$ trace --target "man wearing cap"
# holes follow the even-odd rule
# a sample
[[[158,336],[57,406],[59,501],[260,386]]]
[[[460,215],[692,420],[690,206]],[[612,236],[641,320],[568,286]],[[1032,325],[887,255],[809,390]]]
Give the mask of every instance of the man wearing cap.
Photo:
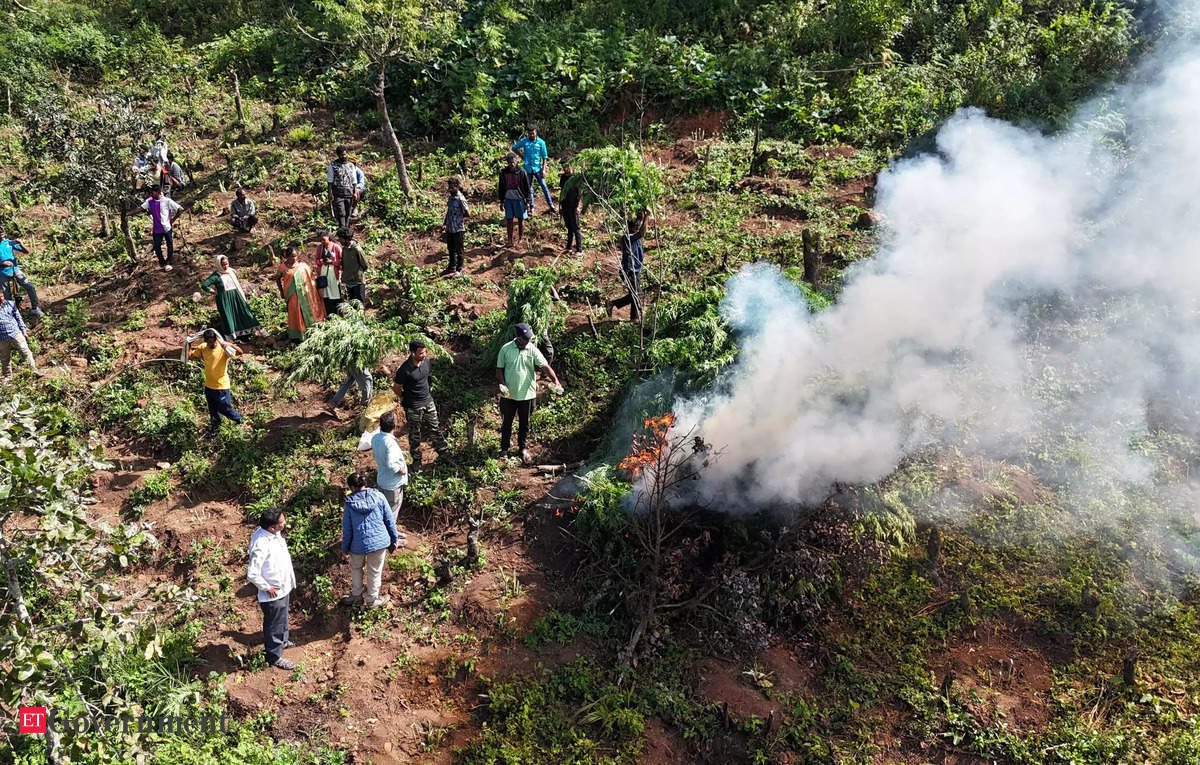
[[[540,369],[553,381],[556,392],[562,393],[562,386],[553,370],[532,340],[534,333],[527,323],[521,322],[514,327],[514,340],[505,344],[499,351],[496,363],[496,377],[500,386],[499,397],[502,420],[500,437],[501,443],[501,456],[507,456],[510,447],[512,424],[515,415],[518,420],[518,447],[523,463],[528,465],[533,458],[527,448],[527,439],[530,419],[536,398],[536,374]]]
[[[327,184],[330,192],[332,212],[337,224],[337,229],[348,228],[352,215],[365,188],[365,177],[360,169],[349,160],[347,147],[340,145],[336,147],[337,158],[329,164],[327,171]]]
[[[25,290],[29,297],[33,316],[40,318],[45,314],[40,308],[38,296],[34,285],[26,276],[19,264],[16,253],[28,254],[29,250],[17,239],[9,238],[4,231],[0,229],[0,290],[8,300],[13,300],[13,281]]]

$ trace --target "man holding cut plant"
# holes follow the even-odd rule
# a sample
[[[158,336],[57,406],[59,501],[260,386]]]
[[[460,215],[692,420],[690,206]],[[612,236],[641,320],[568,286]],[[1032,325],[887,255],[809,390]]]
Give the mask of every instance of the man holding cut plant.
[[[514,326],[514,339],[500,348],[496,363],[496,378],[499,384],[498,396],[502,418],[500,437],[501,445],[501,457],[506,457],[509,451],[514,416],[518,419],[518,448],[522,462],[527,465],[531,463],[533,457],[527,448],[527,441],[530,418],[534,408],[537,392],[537,372],[542,370],[553,381],[555,392],[561,394],[564,388],[535,343],[531,342],[534,336],[533,330],[527,323],[521,322]]]

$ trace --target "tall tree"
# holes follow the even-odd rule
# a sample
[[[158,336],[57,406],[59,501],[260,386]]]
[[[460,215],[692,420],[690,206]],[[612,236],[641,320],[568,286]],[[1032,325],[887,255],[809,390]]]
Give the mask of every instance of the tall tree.
[[[393,154],[399,179],[405,194],[411,194],[411,185],[403,150],[392,124],[386,96],[388,66],[397,63],[414,63],[429,60],[438,48],[440,40],[448,39],[456,24],[461,0],[316,0],[315,7],[320,15],[316,33],[311,31],[292,13],[296,28],[307,37],[340,50],[348,50],[352,57],[359,57],[368,65],[373,76],[370,85],[379,115],[384,141]]]
[[[44,164],[37,182],[62,200],[102,209],[116,209],[120,217],[120,227],[128,256],[136,264],[137,258],[128,218],[132,207],[130,165],[154,125],[150,117],[135,110],[128,100],[118,97],[101,98],[94,107],[73,105],[59,96],[48,95],[29,104],[25,116],[25,132],[22,139],[26,153]]]

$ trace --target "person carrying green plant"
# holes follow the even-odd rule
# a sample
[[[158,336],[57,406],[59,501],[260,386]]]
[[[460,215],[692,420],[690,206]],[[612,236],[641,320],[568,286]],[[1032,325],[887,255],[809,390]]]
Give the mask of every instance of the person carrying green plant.
[[[527,205],[531,205],[529,179],[525,171],[517,165],[517,155],[510,151],[506,156],[506,165],[499,174],[497,194],[504,211],[507,235],[506,247],[512,248],[514,244],[514,226],[517,230],[516,242],[520,242],[523,237],[524,219],[528,216]]]
[[[384,605],[391,599],[388,595],[379,596],[387,554],[406,544],[405,535],[399,532],[388,501],[380,491],[368,487],[365,477],[356,471],[347,477],[347,486],[351,492],[345,501],[343,513],[341,550],[350,567],[351,591],[339,601],[342,606],[364,604],[369,609]]]
[[[527,465],[531,463],[532,456],[527,447],[527,442],[530,418],[535,404],[537,391],[537,374],[539,370],[549,376],[555,387],[555,392],[560,394],[564,390],[555,373],[532,340],[535,334],[529,324],[522,322],[514,326],[514,339],[500,348],[496,363],[496,378],[499,384],[498,398],[502,417],[500,437],[501,445],[501,457],[507,457],[510,447],[512,426],[514,417],[518,418],[518,430],[517,443],[522,462]]]
[[[215,435],[219,429],[222,415],[239,425],[244,419],[232,406],[230,379],[228,373],[228,361],[238,355],[238,349],[233,344],[222,339],[215,329],[209,328],[204,330],[201,336],[205,343],[201,347],[191,348],[197,337],[188,338],[186,344],[190,358],[202,359],[204,365],[205,385],[205,396],[210,418],[209,435]]]
[[[422,462],[420,446],[425,439],[431,442],[440,458],[448,459],[449,447],[439,430],[438,412],[430,390],[431,363],[427,356],[427,345],[420,339],[409,342],[410,356],[397,368],[394,379],[393,392],[400,398],[405,412],[408,435],[408,443],[414,469],[420,469]]]

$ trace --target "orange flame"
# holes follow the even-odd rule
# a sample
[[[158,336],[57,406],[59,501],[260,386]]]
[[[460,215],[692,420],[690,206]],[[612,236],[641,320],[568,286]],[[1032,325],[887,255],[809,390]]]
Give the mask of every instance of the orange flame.
[[[634,451],[619,464],[619,468],[628,471],[636,477],[647,467],[658,462],[668,442],[668,434],[675,421],[675,414],[667,413],[660,416],[645,419],[644,424],[648,433],[634,436]]]

